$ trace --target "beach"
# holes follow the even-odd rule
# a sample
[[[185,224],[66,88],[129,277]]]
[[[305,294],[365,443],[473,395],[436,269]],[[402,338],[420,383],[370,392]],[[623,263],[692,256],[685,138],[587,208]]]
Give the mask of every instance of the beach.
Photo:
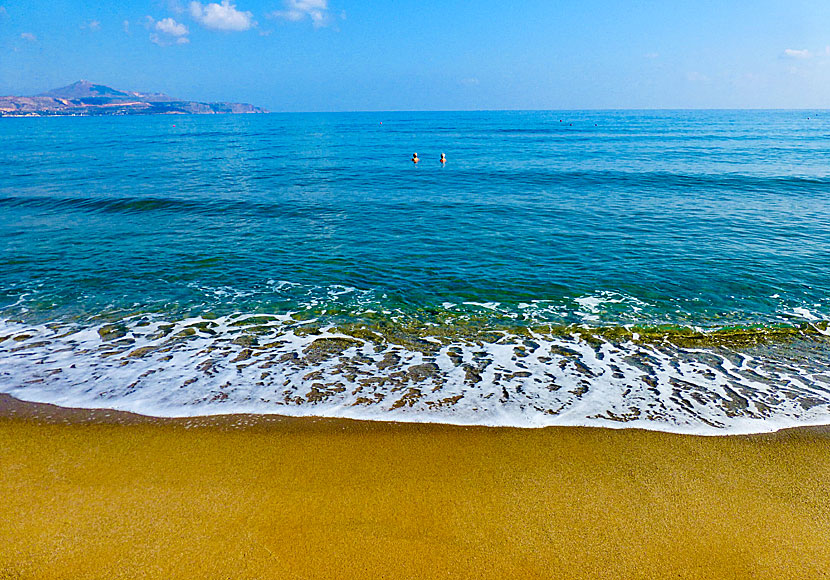
[[[87,408],[102,406],[162,417],[246,413],[508,427],[584,426],[641,428],[691,434],[748,434],[830,422],[830,289],[825,248],[830,247],[827,122],[793,111],[464,111],[260,115],[128,116],[123,117],[7,119],[0,128],[0,392],[26,400]],[[417,166],[409,161],[414,150],[424,157]]]
[[[133,2],[0,2],[0,569],[0,580],[499,580],[830,579],[830,40],[830,14],[812,2],[794,9],[736,3],[525,2],[385,3],[314,0],[205,0]]]
[[[821,578],[830,560],[830,428],[830,357],[828,120],[796,110],[587,110],[316,113],[4,119],[0,131],[0,579],[204,578],[209,579]]]
[[[109,411],[72,410],[21,402],[4,395],[0,397],[0,578],[733,578],[817,578],[825,576],[830,549],[830,430],[817,427],[746,436],[701,437],[630,429],[572,428],[516,429],[242,415],[201,418],[157,419]]]

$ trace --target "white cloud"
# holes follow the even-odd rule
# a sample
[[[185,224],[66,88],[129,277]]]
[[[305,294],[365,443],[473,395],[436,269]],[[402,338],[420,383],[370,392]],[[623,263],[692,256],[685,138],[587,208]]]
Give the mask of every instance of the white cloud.
[[[285,10],[272,12],[268,17],[277,18],[296,22],[309,18],[315,27],[323,27],[330,23],[331,17],[328,6],[328,0],[284,0]]]
[[[468,77],[470,78],[464,78],[459,81],[459,83],[463,86],[475,86],[480,84],[480,82],[478,78],[472,77]]]
[[[659,53],[655,52],[644,53],[644,58],[651,59],[656,59],[660,57]]]
[[[100,25],[101,27],[100,21],[95,20],[91,20],[91,21],[85,23],[81,25],[82,30],[83,29],[87,29],[92,31],[96,31],[100,30]]]
[[[171,18],[165,18],[155,23],[155,29],[158,31],[168,35],[179,37],[186,36],[189,32],[185,25],[177,22]]]
[[[37,38],[35,34],[28,32],[23,32],[25,33],[21,33],[20,38],[27,41],[32,42],[36,42]]]
[[[810,58],[811,54],[809,50],[805,49],[788,49],[783,50],[782,58],[803,59]]]
[[[172,44],[180,44],[178,45],[186,44],[190,42],[188,37],[184,36],[180,37],[170,37],[155,33],[151,33],[150,38],[151,41],[159,46],[169,46]]]
[[[129,20],[124,20],[122,24],[123,31],[127,34],[130,34],[130,24]]]
[[[231,3],[230,0],[222,0],[221,4],[215,3],[204,4],[194,0],[189,5],[190,14],[194,19],[205,27],[210,29],[230,31],[244,31],[252,28],[256,24],[253,20],[253,14],[250,12],[237,10],[236,5]]]
[[[150,40],[154,43],[160,46],[168,46],[172,44],[187,44],[189,40],[188,36],[189,32],[188,28],[183,24],[176,21],[172,18],[167,18],[157,21],[148,16],[147,19],[147,26],[152,31],[150,35]]]

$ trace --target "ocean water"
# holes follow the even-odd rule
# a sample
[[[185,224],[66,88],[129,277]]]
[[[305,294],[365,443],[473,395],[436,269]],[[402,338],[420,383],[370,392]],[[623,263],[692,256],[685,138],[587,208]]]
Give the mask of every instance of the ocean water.
[[[383,113],[8,119],[0,120],[0,390],[23,399],[76,406],[114,408],[165,416],[244,412],[514,426],[597,425],[712,434],[766,431],[794,425],[830,423],[830,112],[820,111],[542,112]]]

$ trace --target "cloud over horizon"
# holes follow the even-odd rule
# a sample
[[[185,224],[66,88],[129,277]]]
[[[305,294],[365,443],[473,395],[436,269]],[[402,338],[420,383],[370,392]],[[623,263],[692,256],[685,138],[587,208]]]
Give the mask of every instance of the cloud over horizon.
[[[21,33],[20,38],[29,42],[35,42],[37,41],[37,37],[35,34],[28,32],[25,32]]]
[[[285,9],[281,11],[275,11],[269,14],[268,17],[298,22],[308,18],[315,27],[325,27],[331,20],[331,15],[328,6],[328,0],[284,0]]]
[[[811,54],[809,50],[805,49],[788,49],[783,50],[782,57],[784,58],[799,59],[803,59],[810,58]]]
[[[156,21],[151,17],[147,16],[148,27],[153,31],[150,35],[150,41],[160,46],[168,46],[172,44],[187,44],[189,41],[189,30],[184,24],[180,23],[169,17]]]
[[[189,11],[192,18],[206,28],[227,31],[246,31],[256,25],[251,12],[238,10],[229,0],[222,0],[221,4],[213,3],[203,4],[195,0],[189,3]]]

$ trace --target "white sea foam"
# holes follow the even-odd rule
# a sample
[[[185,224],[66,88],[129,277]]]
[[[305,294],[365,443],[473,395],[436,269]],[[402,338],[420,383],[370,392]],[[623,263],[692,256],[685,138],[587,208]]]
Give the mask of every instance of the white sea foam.
[[[830,366],[822,337],[797,345],[757,347],[750,349],[685,349],[667,344],[643,344],[637,339],[621,343],[586,341],[577,336],[514,335],[503,333],[486,341],[438,336],[412,337],[410,341],[359,340],[331,328],[309,331],[310,322],[298,323],[289,316],[251,317],[237,315],[211,320],[197,318],[175,321],[135,317],[109,326],[87,327],[58,324],[32,326],[0,320],[0,391],[23,399],[69,406],[112,408],[159,416],[186,416],[242,412],[324,416],[384,420],[537,427],[552,425],[584,425],[643,428],[684,433],[715,434],[761,432],[799,425],[830,423]]]
[[[797,316],[805,320],[812,321],[816,321],[821,318],[815,315],[807,309],[802,307],[796,307],[792,309],[792,313]]]
[[[484,302],[486,303],[471,301],[466,301],[462,303],[466,305],[476,306],[491,310],[495,310],[499,307],[499,303],[495,302]]]
[[[581,317],[582,321],[588,323],[596,323],[602,320],[606,310],[613,309],[635,315],[648,305],[644,302],[634,297],[615,292],[605,291],[582,296],[572,299],[576,306],[573,311],[577,316]]]

